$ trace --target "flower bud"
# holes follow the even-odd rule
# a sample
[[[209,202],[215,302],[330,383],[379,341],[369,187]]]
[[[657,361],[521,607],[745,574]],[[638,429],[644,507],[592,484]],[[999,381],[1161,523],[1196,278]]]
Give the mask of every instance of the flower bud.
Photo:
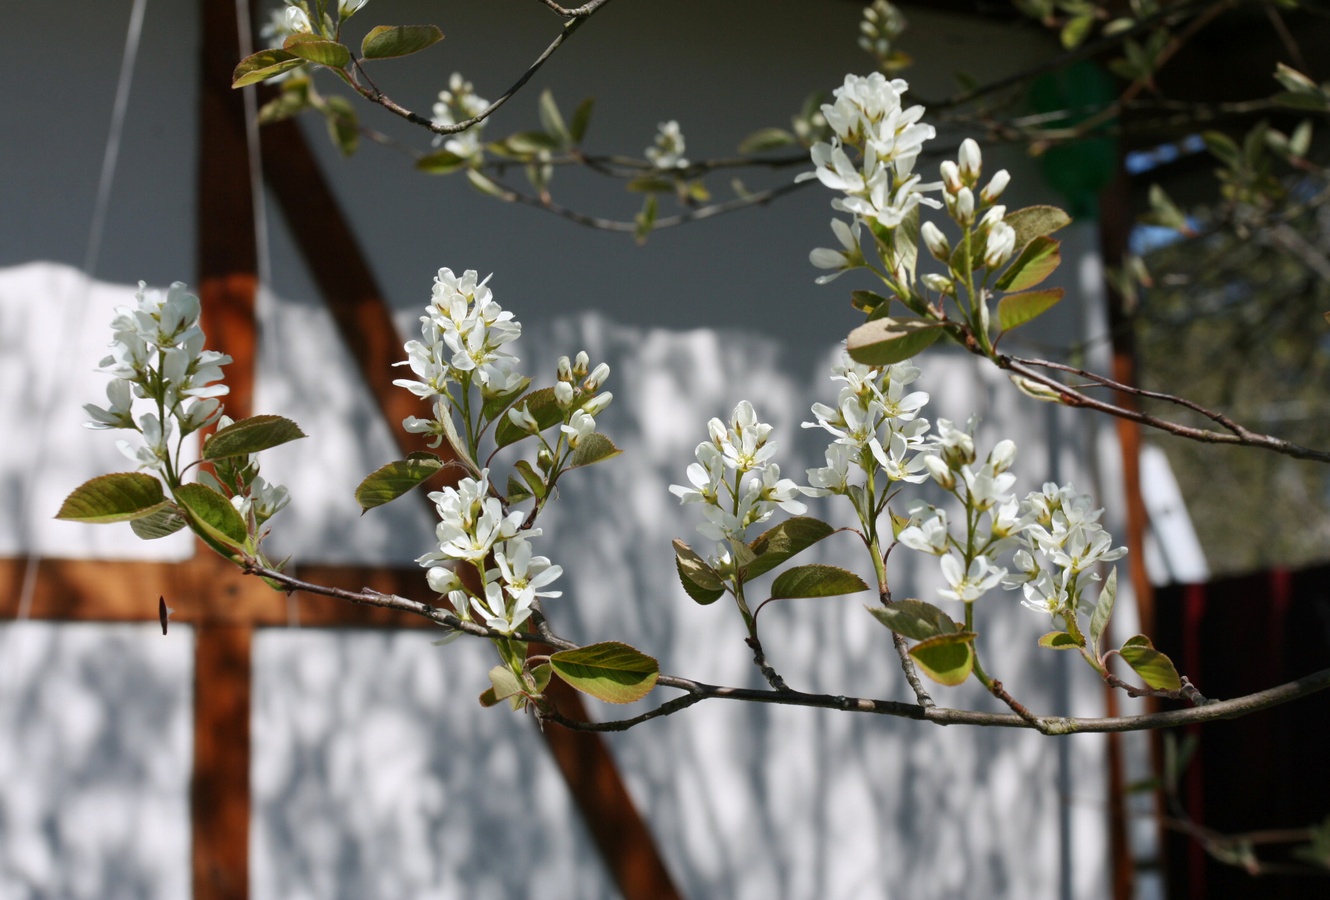
[[[987,462],[992,468],[994,475],[999,475],[1008,470],[1014,461],[1017,447],[1013,441],[1007,439],[999,442],[990,453]]]
[[[955,292],[955,286],[953,281],[949,277],[935,273],[929,273],[922,276],[922,280],[925,286],[937,293],[950,296],[953,296]]]
[[[956,193],[951,213],[954,219],[963,227],[967,227],[974,222],[974,199],[972,191],[967,187],[963,187]]]
[[[958,166],[954,161],[946,160],[940,164],[940,173],[945,190],[950,194],[956,194],[963,186],[961,180]]]
[[[973,139],[967,138],[960,145],[958,156],[959,169],[961,178],[966,185],[971,187],[975,185],[980,175],[982,165],[981,152],[978,144]]]
[[[538,422],[530,412],[527,404],[523,403],[508,410],[507,416],[511,423],[515,426],[530,434],[536,434],[539,430]]]
[[[955,487],[955,477],[945,461],[939,457],[927,453],[923,458],[924,465],[932,479],[947,491]]]
[[[610,392],[606,392],[597,395],[585,403],[582,408],[587,414],[594,417],[598,415],[610,405],[614,395]]]
[[[990,229],[987,240],[984,257],[984,265],[990,269],[994,269],[1006,263],[1014,253],[1016,236],[1014,228],[1004,222],[999,222]]]
[[[434,566],[427,571],[427,581],[431,589],[436,593],[442,595],[461,588],[462,584],[455,571],[444,566]]]
[[[988,184],[981,192],[981,201],[985,203],[991,203],[998,199],[1006,188],[1010,181],[1010,175],[1007,170],[1004,169],[997,171]]]
[[[610,368],[607,364],[602,362],[593,369],[584,384],[584,389],[593,393],[598,390],[607,378],[610,372]]]
[[[537,455],[537,465],[540,471],[547,473],[551,471],[554,465],[554,460],[549,450],[541,448]]]
[[[950,259],[951,249],[947,240],[939,228],[931,221],[925,221],[920,228],[920,234],[933,256],[940,261],[946,262]]]
[[[575,358],[573,363],[572,374],[577,378],[585,378],[589,369],[589,357],[586,351],[579,351]]]
[[[561,356],[558,361],[557,366],[557,377],[560,382],[571,382],[573,377],[572,366],[567,356]]]
[[[556,402],[560,409],[566,410],[570,407],[573,401],[575,393],[573,386],[569,381],[560,381],[554,385],[554,391]]]

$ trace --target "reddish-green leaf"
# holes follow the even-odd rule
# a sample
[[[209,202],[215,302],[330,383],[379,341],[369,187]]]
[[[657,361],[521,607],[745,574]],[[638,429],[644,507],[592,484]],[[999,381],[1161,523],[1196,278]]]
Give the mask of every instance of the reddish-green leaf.
[[[604,642],[572,650],[560,651],[550,656],[549,663],[555,674],[576,689],[607,702],[619,704],[633,702],[645,696],[655,686],[659,670],[657,661],[632,647],[618,642]]]
[[[878,366],[901,362],[914,356],[928,347],[944,334],[937,323],[921,319],[902,319],[882,318],[857,327],[850,334],[847,340],[847,348],[852,359],[865,365]]]
[[[284,41],[283,50],[304,60],[337,69],[345,67],[350,61],[350,51],[340,43],[311,34],[293,34]]]
[[[1022,250],[1036,237],[1050,234],[1070,224],[1071,218],[1061,209],[1047,205],[1036,205],[1007,213],[1003,220],[1016,231],[1015,247]]]
[[[306,64],[306,60],[284,50],[278,49],[268,49],[252,55],[242,60],[234,70],[232,88],[238,88],[263,81]]]
[[[691,598],[703,606],[713,603],[725,593],[723,579],[713,568],[685,543],[675,538],[673,542],[676,558],[676,567],[682,585]]]
[[[262,451],[306,436],[294,421],[276,415],[261,415],[243,419],[217,431],[205,444],[202,455],[205,460],[215,460],[237,456],[243,456]]]
[[[1060,242],[1047,236],[1039,236],[1030,241],[997,281],[996,286],[999,290],[1012,292],[1023,291],[1040,283],[1057,268],[1061,261]]]
[[[234,551],[243,547],[248,537],[248,529],[245,520],[226,497],[205,485],[194,483],[183,485],[176,489],[175,498],[189,519],[196,533],[215,550],[225,556],[230,557],[234,555]]]

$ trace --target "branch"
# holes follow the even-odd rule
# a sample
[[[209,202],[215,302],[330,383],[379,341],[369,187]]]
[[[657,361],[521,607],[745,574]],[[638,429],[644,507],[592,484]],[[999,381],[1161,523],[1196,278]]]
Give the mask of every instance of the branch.
[[[997,354],[992,359],[1000,368],[1013,372],[1056,393],[1063,404],[1074,407],[1084,407],[1149,426],[1173,435],[1204,443],[1240,445],[1258,447],[1295,458],[1330,463],[1330,452],[1312,449],[1266,434],[1252,431],[1223,415],[1183,398],[1126,385],[1103,376],[1070,366],[1044,360],[1026,359]],[[1122,393],[1168,402],[1192,410],[1224,427],[1228,433],[1188,426],[1094,398],[1036,370],[1044,368],[1070,373]]]
[[[794,690],[754,689],[715,685],[675,676],[659,675],[656,685],[683,690],[686,695],[666,702],[650,712],[626,719],[589,723],[568,719],[552,709],[541,710],[541,717],[578,731],[623,731],[645,721],[674,714],[709,698],[877,714],[932,722],[939,725],[962,725],[1035,729],[1047,735],[1151,730],[1237,718],[1305,697],[1330,687],[1330,669],[1326,669],[1267,690],[1226,701],[1212,701],[1203,706],[1134,716],[1082,718],[991,713],[840,695],[806,693]],[[550,632],[506,634],[459,618],[452,611],[418,601],[365,589],[358,592],[306,582],[248,559],[240,563],[241,569],[282,585],[289,589],[414,613],[454,631],[478,637],[553,644],[565,650],[579,646]]]

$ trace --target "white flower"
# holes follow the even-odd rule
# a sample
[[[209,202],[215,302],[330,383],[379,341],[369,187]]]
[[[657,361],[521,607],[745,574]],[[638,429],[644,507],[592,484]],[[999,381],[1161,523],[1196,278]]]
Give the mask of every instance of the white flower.
[[[689,162],[684,156],[685,140],[677,120],[659,123],[654,145],[644,151],[646,156],[657,169],[666,170],[687,168]]]
[[[530,543],[520,537],[514,537],[495,549],[494,557],[506,591],[513,600],[516,608],[528,608],[537,597],[556,598],[562,596],[562,591],[542,590],[562,575],[562,568],[543,556],[533,556]]]
[[[433,110],[433,123],[442,126],[452,126],[476,117],[489,108],[489,102],[475,94],[472,83],[466,81],[459,72],[454,72],[450,77],[448,89],[440,92]],[[448,135],[436,135],[434,143],[443,145],[444,150],[464,160],[474,163],[483,161],[484,152],[482,138],[485,122],[483,120],[461,131]]]
[[[690,464],[686,470],[686,475],[692,487],[681,485],[671,485],[668,490],[680,499],[681,504],[700,502],[715,505],[718,501],[718,493],[725,474],[724,456],[713,443],[703,442],[697,446],[695,453],[698,462]]]
[[[584,410],[579,409],[573,412],[568,423],[561,426],[562,433],[566,435],[569,447],[576,449],[583,439],[595,431],[595,419]]]
[[[940,556],[947,554],[949,537],[945,510],[932,508],[932,516],[903,528],[897,538],[901,544],[918,551]]]
[[[84,423],[85,427],[94,429],[135,428],[131,410],[132,402],[131,383],[123,378],[116,378],[108,383],[106,393],[111,405],[104,409],[93,404],[86,404],[84,408],[94,421]]]
[[[1006,574],[1006,570],[992,565],[985,555],[976,556],[967,568],[963,570],[961,560],[952,553],[941,557],[940,563],[944,579],[949,587],[937,591],[941,597],[970,603],[974,601],[1000,583]]]
[[[816,283],[823,284],[831,281],[850,269],[864,265],[864,258],[859,242],[860,222],[856,219],[849,224],[839,219],[832,219],[831,224],[832,229],[841,245],[841,249],[817,248],[810,252],[810,262],[818,268],[838,270],[832,274],[821,276],[816,279]]]
[[[168,418],[163,424],[154,413],[147,413],[140,418],[139,427],[146,446],[134,448],[127,440],[117,440],[117,447],[126,457],[135,462],[142,468],[154,470],[163,470],[169,457],[169,442],[173,432],[172,420]]]
[[[808,486],[801,489],[808,496],[826,496],[830,494],[845,494],[848,487],[848,470],[853,448],[843,443],[834,442],[826,448],[825,455],[827,466],[819,468],[811,468],[807,470]]]
[[[1012,256],[1015,250],[1016,233],[1014,228],[1005,222],[999,221],[989,228],[983,259],[986,267],[990,269],[998,268],[1007,262]]]

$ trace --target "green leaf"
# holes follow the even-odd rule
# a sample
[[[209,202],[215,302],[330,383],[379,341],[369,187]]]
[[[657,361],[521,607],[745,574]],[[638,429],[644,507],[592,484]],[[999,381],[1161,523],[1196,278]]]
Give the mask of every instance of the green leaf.
[[[1068,225],[1072,220],[1062,209],[1048,205],[1035,205],[1007,213],[1003,220],[1016,231],[1015,246],[1022,251],[1035,237],[1048,235]]]
[[[138,537],[144,540],[150,540],[162,538],[179,531],[187,525],[185,518],[172,506],[168,506],[144,517],[132,519],[130,523],[131,528]]]
[[[821,540],[835,533],[835,529],[827,523],[812,517],[796,516],[778,524],[760,535],[748,545],[755,559],[745,567],[745,579],[755,578],[776,567]]]
[[[524,491],[526,495],[541,498],[545,496],[547,488],[542,477],[535,469],[528,460],[518,460],[515,465],[515,469],[520,477]]]
[[[507,411],[520,397],[523,392],[527,390],[531,382],[530,377],[522,376],[515,387],[508,392],[485,399],[482,409],[481,418],[483,422],[491,421]]]
[[[519,479],[514,475],[510,474],[508,477],[505,494],[506,501],[511,504],[522,502],[523,500],[530,499],[533,495],[529,488]]]
[[[440,29],[433,25],[406,25],[402,26],[378,26],[370,30],[362,40],[361,53],[365,59],[377,59],[396,58],[410,55],[425,49],[442,40],[444,36]]]
[[[538,427],[541,431],[563,421],[563,410],[558,406],[553,387],[537,389],[519,399],[515,405],[519,406],[524,404],[537,423]],[[494,434],[497,450],[531,436],[530,433],[514,424],[508,417],[504,416],[497,421]]]
[[[612,458],[622,453],[606,435],[596,432],[583,437],[574,451],[567,467],[569,469],[590,465]]]
[[[96,524],[109,523],[146,518],[170,507],[170,503],[165,498],[161,482],[154,476],[136,472],[103,475],[90,480],[71,491],[54,518]]]
[[[415,167],[420,171],[430,174],[448,174],[466,167],[468,163],[467,159],[445,150],[441,150],[422,157],[416,161]]]
[[[1159,690],[1177,690],[1181,688],[1181,680],[1170,659],[1164,654],[1154,649],[1150,639],[1144,635],[1136,635],[1126,641],[1119,652],[1124,660],[1149,687]]]
[[[594,98],[588,97],[581,102],[575,110],[568,125],[569,134],[575,144],[580,144],[584,139],[594,107]]]
[[[1040,283],[1061,264],[1060,242],[1052,238],[1041,235],[1031,240],[996,282],[997,289],[1012,292],[1023,291]]]
[[[673,542],[676,558],[676,567],[682,586],[692,599],[702,605],[708,605],[721,597],[725,592],[721,576],[683,541],[676,539]]]
[[[258,121],[260,125],[272,124],[293,117],[309,107],[308,94],[307,90],[284,90],[281,94],[261,107],[258,113]]]
[[[335,41],[331,41],[316,35],[303,33],[290,35],[283,43],[283,50],[304,60],[337,69],[343,68],[350,62],[351,56],[350,51],[343,45]]]
[[[1000,329],[1004,331],[1011,330],[1036,318],[1058,303],[1066,293],[1062,287],[1055,288],[1005,295],[999,301],[997,307],[997,316]]]
[[[1089,629],[1089,646],[1097,656],[1101,638],[1111,618],[1115,601],[1117,585],[1116,567],[1110,573],[1103,586],[1092,614]]]
[[[550,90],[546,89],[541,93],[538,103],[538,110],[541,123],[547,134],[551,135],[562,145],[567,146],[572,143],[572,138],[554,99]]]
[[[515,695],[521,694],[525,690],[525,685],[508,667],[500,665],[492,668],[488,674],[492,686],[493,696],[496,702],[501,701]]]
[[[490,687],[481,693],[478,699],[481,706],[487,708],[493,707],[503,701],[498,697],[494,688]]]
[[[1078,46],[1083,42],[1090,32],[1094,23],[1094,15],[1078,15],[1069,19],[1061,30],[1060,39],[1064,49],[1071,50]]]
[[[549,663],[556,674],[574,688],[606,702],[619,704],[633,702],[645,696],[655,685],[659,670],[657,661],[632,647],[618,642],[605,642],[591,645],[574,650],[560,651],[550,656]]]
[[[306,60],[284,50],[276,49],[268,49],[247,57],[238,64],[233,72],[232,88],[239,88],[263,81],[304,65]]]
[[[340,96],[329,96],[324,102],[323,112],[325,116],[330,139],[343,155],[348,157],[354,154],[357,148],[360,136],[356,111],[348,99]]]
[[[921,671],[929,678],[945,686],[955,686],[964,682],[971,672],[974,664],[973,641],[976,635],[970,631],[936,636],[923,641],[910,648],[909,654]]]
[[[867,314],[871,314],[880,309],[888,308],[890,300],[868,290],[853,290],[851,294],[851,305],[856,309]]]
[[[562,146],[553,136],[541,131],[525,131],[512,134],[505,138],[489,145],[491,150],[502,155],[525,158],[546,150],[557,150]]]
[[[260,415],[241,420],[219,430],[208,440],[203,449],[203,460],[215,460],[237,456],[244,456],[274,447],[306,436],[293,421],[277,415]]]
[[[635,215],[635,241],[640,245],[645,244],[647,238],[654,227],[658,208],[656,196],[653,192],[647,196],[644,202],[642,210]],[[629,189],[633,189],[630,182]]]
[[[922,319],[903,319],[884,318],[868,322],[854,329],[847,338],[847,348],[852,359],[865,365],[878,366],[897,363],[913,357],[934,343],[944,333],[937,323]]]
[[[474,169],[466,169],[467,180],[480,192],[504,200],[508,195],[503,188],[491,179]]]
[[[406,459],[391,462],[379,468],[365,478],[356,489],[355,497],[364,512],[396,499],[430,478],[444,465],[437,455],[426,452],[416,452],[408,455]]]
[[[764,128],[753,132],[744,138],[737,148],[739,153],[745,155],[753,155],[793,145],[797,143],[796,137],[788,131],[778,128]]]
[[[866,606],[867,610],[880,622],[889,629],[909,639],[923,641],[937,636],[956,633],[960,630],[958,625],[940,608],[916,599],[907,599],[883,606]]]
[[[792,568],[777,576],[771,587],[771,600],[839,596],[868,590],[869,586],[857,574],[836,566],[820,564],[811,564]]]
[[[1150,212],[1141,218],[1148,223],[1163,226],[1185,233],[1192,231],[1185,214],[1171,199],[1163,188],[1157,184],[1151,184],[1148,193]]]
[[[235,550],[243,548],[248,537],[248,528],[244,519],[227,498],[218,492],[201,484],[193,483],[179,486],[175,492],[175,498],[189,518],[196,534],[217,551],[228,558],[234,555]]]
[[[1209,151],[1226,166],[1231,169],[1238,170],[1242,167],[1242,154],[1236,143],[1226,135],[1217,131],[1205,131],[1203,135],[1203,139]]]
[[[1071,634],[1061,631],[1054,631],[1045,634],[1038,639],[1038,646],[1058,650],[1070,650],[1077,649],[1082,645]]]

